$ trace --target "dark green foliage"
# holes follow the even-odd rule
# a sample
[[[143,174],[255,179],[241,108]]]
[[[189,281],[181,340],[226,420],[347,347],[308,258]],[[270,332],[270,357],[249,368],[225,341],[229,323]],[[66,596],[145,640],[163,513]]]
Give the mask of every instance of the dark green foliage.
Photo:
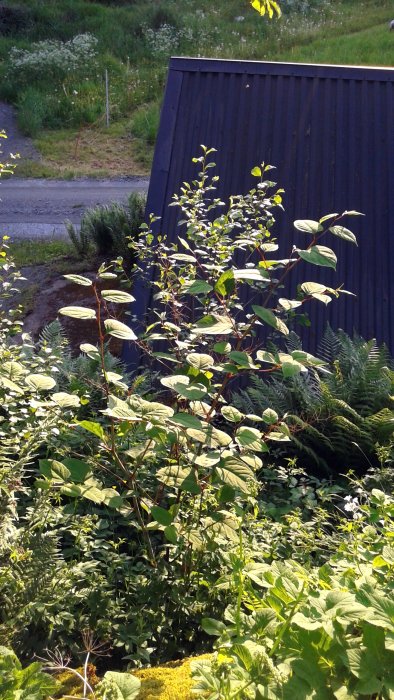
[[[0,35],[7,36],[11,35],[16,36],[25,35],[29,30],[32,20],[32,14],[30,8],[22,5],[13,5],[3,2],[0,5]]]
[[[245,413],[260,414],[268,407],[273,408],[285,421],[291,430],[293,440],[285,445],[286,454],[301,457],[303,465],[327,474],[339,474],[350,468],[363,472],[370,466],[378,463],[375,446],[389,441],[394,431],[392,400],[394,377],[388,352],[385,346],[379,347],[374,340],[367,342],[357,336],[352,340],[343,330],[336,333],[327,328],[317,355],[327,362],[328,373],[311,369],[306,373],[285,379],[277,373],[264,380],[258,374],[251,377],[250,386],[234,395],[234,404]],[[293,336],[292,341],[296,346],[298,340]]]
[[[149,24],[152,29],[158,29],[164,25],[169,25],[175,27],[179,26],[179,21],[177,17],[173,11],[169,8],[162,7],[158,6],[154,11],[149,21]]]

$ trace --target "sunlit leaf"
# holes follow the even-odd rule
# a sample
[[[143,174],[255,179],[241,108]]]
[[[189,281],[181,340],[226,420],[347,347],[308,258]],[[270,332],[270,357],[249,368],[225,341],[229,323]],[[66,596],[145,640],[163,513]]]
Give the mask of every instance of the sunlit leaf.
[[[215,473],[220,481],[228,485],[245,493],[250,492],[252,483],[254,483],[255,479],[252,469],[246,464],[235,457],[230,457],[223,460],[217,465],[215,467]]]
[[[250,450],[260,452],[258,451],[264,452],[268,449],[263,439],[262,433],[257,429],[252,427],[242,426],[237,431],[235,437],[236,442],[241,446]]]
[[[140,417],[134,412],[126,401],[122,400],[115,396],[111,395],[108,398],[108,408],[101,411],[104,414],[117,419],[131,421],[139,421]]]
[[[92,359],[96,360],[100,359],[100,353],[97,347],[89,343],[84,343],[80,345],[80,351],[86,354]]]
[[[192,400],[198,400],[207,394],[207,389],[202,383],[191,384],[189,377],[182,375],[176,375],[169,377],[165,377],[160,380],[162,385],[164,385],[185,398]]]
[[[77,395],[64,392],[57,392],[52,395],[52,400],[56,403],[61,407],[65,408],[72,407],[80,407],[80,399]]]
[[[332,234],[342,239],[353,243],[357,246],[357,241],[356,237],[351,231],[344,227],[342,226],[337,225],[330,227],[329,230]]]
[[[306,282],[301,284],[301,288],[304,293],[308,295],[320,294],[324,294],[327,288],[325,285],[319,283],[313,282]]]
[[[302,305],[301,301],[294,300],[290,300],[285,298],[280,298],[279,297],[278,302],[282,308],[286,311],[290,311],[293,309],[297,308]]]
[[[231,437],[226,433],[209,425],[207,426],[203,426],[203,430],[188,429],[187,434],[190,439],[203,444],[207,447],[225,447],[231,443]]]
[[[31,374],[25,377],[25,382],[31,389],[39,391],[50,390],[56,385],[56,381],[51,377],[46,375],[40,374]]]
[[[233,330],[233,325],[231,319],[227,317],[213,314],[200,319],[192,328],[194,334],[217,335],[225,335],[231,333]]]
[[[95,310],[86,307],[72,306],[66,306],[68,307],[63,307],[59,309],[59,313],[66,316],[82,320],[88,320],[96,318],[96,314]]]
[[[101,295],[105,301],[116,303],[129,303],[135,301],[135,298],[130,294],[121,290],[102,290]]]
[[[335,270],[337,262],[337,258],[335,254],[331,249],[324,246],[316,245],[306,250],[300,250],[298,251],[301,258],[307,262],[315,265],[329,267]]]
[[[294,227],[298,230],[313,235],[317,234],[324,230],[322,224],[317,221],[306,219],[298,220],[294,221]]]
[[[262,416],[264,422],[270,425],[275,423],[278,421],[279,417],[277,413],[273,409],[269,408],[268,408],[263,411]]]
[[[115,337],[119,338],[123,340],[135,340],[138,338],[130,327],[115,319],[106,319],[104,322],[105,328],[108,334]]]
[[[239,411],[238,409],[233,406],[229,405],[226,405],[221,408],[221,413],[228,421],[237,423],[241,421],[244,417],[244,414]]]
[[[214,287],[214,290],[223,297],[233,294],[235,287],[235,279],[233,270],[227,270],[221,274]]]
[[[78,421],[78,425],[86,430],[90,432],[98,437],[103,440],[105,435],[103,428],[99,423],[92,421],[82,420],[84,421]]]
[[[71,474],[69,470],[65,465],[60,462],[56,460],[51,460],[50,468],[51,474],[51,478],[61,481],[65,482],[70,478]]]
[[[337,213],[332,213],[324,216],[319,219],[319,223],[321,224],[328,220],[338,217],[340,215]]]
[[[73,282],[76,284],[83,286],[92,286],[92,281],[84,276],[72,274],[63,275],[64,278]]]
[[[254,268],[236,269],[233,272],[236,280],[257,281],[259,282],[270,281],[270,277],[267,271],[259,267]]]
[[[117,690],[116,700],[136,700],[139,694],[141,686],[141,681],[137,678],[129,673],[123,673],[112,671],[107,671],[104,676],[104,689],[105,687],[105,681],[109,681],[109,688],[108,693],[113,693],[113,686],[115,686]]]
[[[214,360],[210,355],[202,353],[191,353],[186,356],[187,363],[189,364],[202,372],[214,366]]]

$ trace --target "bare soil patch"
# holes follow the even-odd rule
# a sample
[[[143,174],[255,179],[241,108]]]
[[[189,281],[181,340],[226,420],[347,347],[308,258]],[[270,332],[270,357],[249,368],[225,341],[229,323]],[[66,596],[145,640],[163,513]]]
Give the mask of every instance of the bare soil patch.
[[[95,345],[98,341],[97,321],[75,319],[58,314],[59,309],[64,306],[82,306],[95,309],[95,301],[90,288],[77,285],[64,278],[60,272],[49,265],[35,265],[21,268],[22,276],[26,279],[18,284],[21,294],[20,299],[16,298],[7,305],[21,303],[25,310],[25,316],[23,322],[23,331],[30,334],[34,340],[37,340],[43,328],[53,321],[58,318],[63,326],[73,352],[77,355],[81,343],[89,342]],[[77,272],[91,279],[95,279],[97,267],[88,265],[89,270],[81,270],[79,265]],[[117,356],[121,354],[121,341],[111,337],[110,351]],[[101,288],[109,287],[110,282],[102,282]],[[68,272],[76,272],[71,263]],[[118,305],[116,312],[120,311]]]

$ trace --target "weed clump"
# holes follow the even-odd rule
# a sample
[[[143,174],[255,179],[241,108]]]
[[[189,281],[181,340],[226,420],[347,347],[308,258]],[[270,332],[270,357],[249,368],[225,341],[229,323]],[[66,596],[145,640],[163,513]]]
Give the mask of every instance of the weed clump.
[[[78,232],[70,221],[65,222],[66,228],[71,241],[79,254],[87,257],[93,245],[100,256],[109,253],[121,256],[124,260],[130,262],[133,258],[133,254],[128,244],[130,238],[135,242],[138,238],[139,230],[144,218],[146,199],[144,194],[133,192],[130,196],[126,205],[116,202],[106,205],[101,205],[87,210],[83,216],[81,222],[80,230]]]

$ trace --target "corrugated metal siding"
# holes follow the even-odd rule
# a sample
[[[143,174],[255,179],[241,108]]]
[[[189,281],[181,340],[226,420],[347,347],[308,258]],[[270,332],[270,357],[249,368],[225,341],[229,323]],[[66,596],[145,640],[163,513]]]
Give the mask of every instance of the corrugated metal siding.
[[[366,217],[348,219],[348,225],[359,236],[359,249],[332,237],[330,244],[338,254],[338,272],[301,264],[291,285],[307,280],[319,280],[334,286],[343,281],[345,288],[357,293],[357,300],[345,295],[325,308],[322,304],[311,304],[308,310],[312,324],[305,345],[314,350],[328,320],[334,328],[343,328],[351,333],[355,330],[366,338],[376,337],[394,348],[394,69],[366,68],[175,58],[171,60],[148,198],[148,210],[162,217],[161,229],[173,239],[178,233],[176,223],[177,209],[166,207],[173,193],[178,191],[183,181],[192,179],[196,172],[191,158],[199,153],[201,143],[217,148],[216,160],[220,177],[218,190],[221,197],[247,191],[255,182],[249,173],[252,167],[264,161],[276,166],[273,177],[286,191],[284,201],[285,213],[278,216],[275,231],[283,255],[287,256],[293,243],[303,248],[307,241],[291,224],[297,218],[319,219],[323,214],[353,208],[365,213]]]

